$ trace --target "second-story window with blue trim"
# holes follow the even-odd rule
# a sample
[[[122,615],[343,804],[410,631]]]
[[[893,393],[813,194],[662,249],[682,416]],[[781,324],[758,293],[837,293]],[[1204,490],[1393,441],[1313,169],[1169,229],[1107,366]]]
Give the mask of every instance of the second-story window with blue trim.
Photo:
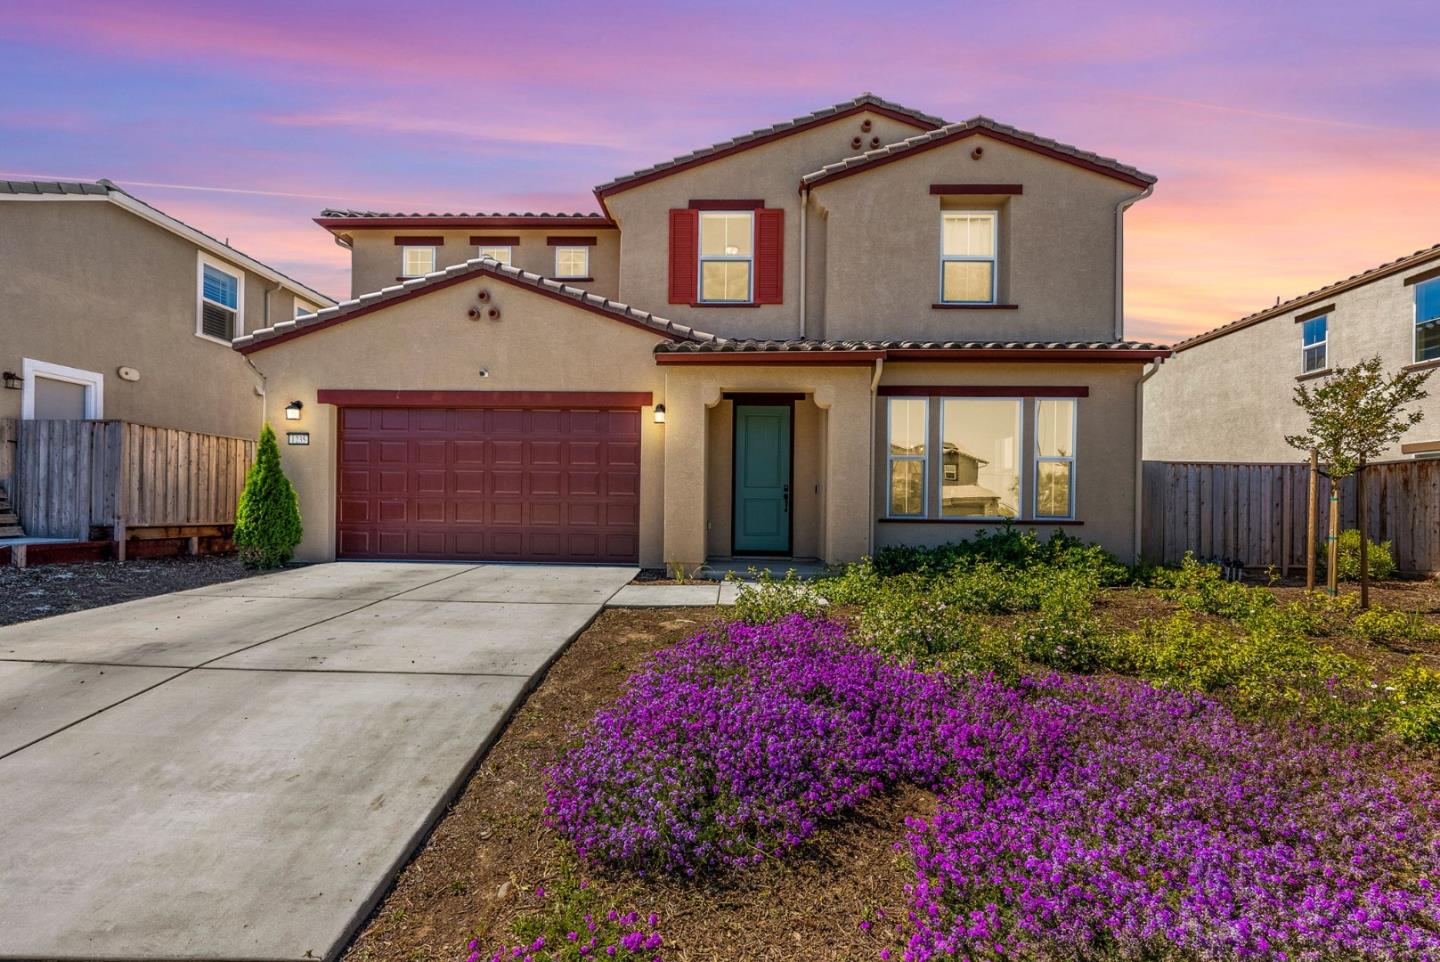
[[[950,304],[990,304],[996,301],[998,229],[998,215],[996,211],[946,211],[942,212],[940,291],[940,302]]]
[[[1440,359],[1440,278],[1434,278],[1414,285],[1415,362]]]
[[[1302,323],[1302,373],[1307,374],[1325,369],[1328,365],[1328,314],[1308,319]]]

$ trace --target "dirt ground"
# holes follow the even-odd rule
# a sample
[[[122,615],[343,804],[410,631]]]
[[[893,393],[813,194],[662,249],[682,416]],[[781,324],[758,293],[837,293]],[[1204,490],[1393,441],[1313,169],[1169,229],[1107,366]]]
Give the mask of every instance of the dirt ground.
[[[257,572],[245,568],[234,556],[201,555],[203,556],[145,559],[122,562],[97,562],[61,565],[45,565],[24,569],[0,565],[0,625],[10,624],[248,577]]]

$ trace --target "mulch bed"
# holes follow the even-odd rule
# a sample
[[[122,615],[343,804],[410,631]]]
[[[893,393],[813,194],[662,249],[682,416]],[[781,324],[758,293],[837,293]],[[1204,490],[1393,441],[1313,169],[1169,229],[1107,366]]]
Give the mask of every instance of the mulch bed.
[[[235,556],[193,556],[134,560],[125,562],[96,562],[61,565],[46,565],[23,569],[7,566],[0,567],[0,626],[249,577],[257,572],[245,568]]]

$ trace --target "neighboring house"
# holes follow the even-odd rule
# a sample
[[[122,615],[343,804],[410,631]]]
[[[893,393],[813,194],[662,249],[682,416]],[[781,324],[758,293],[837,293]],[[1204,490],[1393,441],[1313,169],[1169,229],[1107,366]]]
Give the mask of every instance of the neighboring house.
[[[0,181],[0,366],[7,390],[0,390],[0,418],[109,418],[224,435],[254,437],[262,422],[261,379],[244,358],[230,349],[233,338],[335,302],[136,198],[104,180],[91,183]]]
[[[313,315],[248,333],[235,344],[267,377],[269,417],[294,435],[282,451],[307,521],[300,557],[477,559],[698,564],[717,557],[771,555],[851,560],[885,545],[950,542],[1006,519],[1046,533],[1060,526],[1131,559],[1137,547],[1140,375],[1169,349],[1122,340],[1120,262],[1123,210],[1150,192],[1155,178],[1126,165],[982,118],[954,124],[868,95],[625,175],[595,189],[604,216],[326,213],[319,221],[354,251],[357,288],[382,288]],[[433,264],[435,273],[393,282]]]
[[[1379,355],[1388,370],[1440,368],[1440,249],[1437,245],[1345,279],[1176,344],[1175,357],[1145,384],[1145,459],[1168,461],[1278,462],[1303,460],[1305,455],[1285,443],[1285,436],[1300,433],[1306,424],[1303,412],[1292,402],[1295,384],[1322,378],[1333,370]],[[1440,455],[1440,388],[1432,388],[1428,399],[1418,406],[1426,416],[1386,457],[1394,458]]]

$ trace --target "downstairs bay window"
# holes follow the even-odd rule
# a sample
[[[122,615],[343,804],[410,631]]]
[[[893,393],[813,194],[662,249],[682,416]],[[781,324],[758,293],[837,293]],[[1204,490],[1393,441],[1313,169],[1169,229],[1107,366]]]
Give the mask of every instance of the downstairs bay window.
[[[922,517],[926,510],[925,485],[928,443],[928,399],[892,398],[888,404],[888,514],[893,517]]]

